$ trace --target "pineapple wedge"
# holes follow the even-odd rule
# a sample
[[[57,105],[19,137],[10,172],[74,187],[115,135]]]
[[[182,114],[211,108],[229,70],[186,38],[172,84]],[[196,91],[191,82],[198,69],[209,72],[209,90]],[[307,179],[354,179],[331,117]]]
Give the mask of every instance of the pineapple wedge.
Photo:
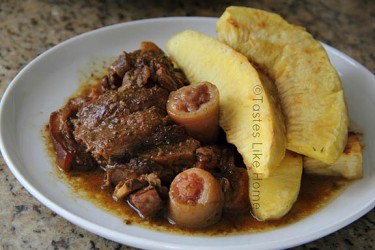
[[[261,79],[266,81],[265,76],[259,76],[255,68],[251,65],[246,57],[224,44],[213,38],[198,32],[189,30],[174,35],[167,41],[166,48],[170,56],[185,73],[192,84],[207,80],[218,87],[220,96],[220,115],[219,122],[226,134],[228,142],[234,144],[241,155],[247,167],[260,174],[265,178],[278,166],[285,154],[285,127],[281,110],[277,105],[275,98],[270,95],[272,84],[267,81],[264,86]]]
[[[279,166],[268,178],[261,178],[257,173],[249,173],[249,194],[253,215],[260,220],[266,220],[279,219],[289,212],[297,198],[299,193],[301,182],[303,166],[302,163],[302,156],[287,150],[285,156],[285,157]]]
[[[290,24],[283,19],[279,15],[251,8],[231,6],[227,8],[217,23],[217,29],[218,39],[248,57],[250,61],[255,63],[268,73],[275,83],[280,97],[283,110],[286,117],[287,139],[287,149],[319,160],[328,164],[335,162],[341,155],[346,145],[348,130],[348,120],[347,111],[340,79],[336,71],[331,64],[323,46],[301,27]]]
[[[362,178],[363,173],[362,166],[362,148],[360,138],[357,134],[349,134],[348,141],[345,149],[343,153],[335,163],[328,165],[318,160],[306,157],[303,158],[305,172],[308,173],[320,175],[337,176],[341,176],[348,179],[358,179]]]

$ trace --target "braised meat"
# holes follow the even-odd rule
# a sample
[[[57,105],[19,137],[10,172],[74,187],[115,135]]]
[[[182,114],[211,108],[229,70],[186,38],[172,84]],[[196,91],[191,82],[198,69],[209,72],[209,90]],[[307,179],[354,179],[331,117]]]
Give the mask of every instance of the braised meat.
[[[169,58],[153,43],[143,42],[140,50],[129,53],[124,52],[109,68],[109,74],[102,81],[102,85],[108,90],[95,101],[81,108],[77,114],[77,118],[74,122],[74,135],[77,142],[83,143],[87,149],[101,165],[112,164],[119,161],[124,163],[137,155],[139,150],[148,144],[153,144],[155,134],[168,124],[169,119],[166,112],[166,103],[170,91],[175,90],[185,85],[187,81],[182,72],[175,68]]]
[[[187,138],[189,139],[183,141],[171,144],[167,144],[156,147],[151,148],[151,149],[144,152],[140,155],[141,158],[153,160],[154,162],[172,170],[176,174],[185,168],[192,167],[195,163],[196,159],[195,150],[200,146],[200,142],[192,138]]]
[[[105,180],[105,185],[115,187],[114,196],[123,198],[134,191],[150,185],[150,181],[146,181],[145,177],[154,174],[158,177],[160,181],[157,185],[151,184],[160,188],[167,188],[177,174],[188,168],[195,167],[201,168],[210,172],[220,183],[225,196],[224,205],[224,211],[232,213],[240,213],[248,211],[249,207],[248,194],[248,176],[245,169],[236,166],[231,148],[213,145],[200,147],[198,142],[189,139],[180,143],[178,149],[176,144],[171,144],[170,149],[175,148],[171,151],[163,151],[164,147],[156,147],[162,152],[161,155],[168,155],[167,160],[170,156],[173,161],[163,160],[156,162],[158,154],[152,154],[148,150],[137,158],[133,158],[128,164],[120,164],[107,168]],[[157,151],[151,150],[154,153]]]
[[[107,166],[105,185],[113,184],[115,186],[121,181],[129,179],[137,178],[142,175],[146,174],[155,173],[165,185],[169,184],[177,174],[187,168],[193,167],[196,162],[196,156],[195,151],[200,145],[199,141],[190,138],[183,141],[170,144],[160,145],[151,148],[138,155],[136,158],[132,158],[129,162],[121,164],[116,164],[113,166]]]
[[[194,167],[204,169],[211,173],[220,184],[225,196],[226,209],[236,212],[246,208],[247,204],[243,197],[244,191],[241,186],[249,180],[240,177],[245,173],[236,166],[233,155],[228,147],[221,147],[216,145],[202,146],[200,141],[190,136],[184,127],[175,123],[169,116],[166,109],[166,105],[171,91],[176,90],[188,84],[186,77],[155,44],[148,42],[143,42],[138,50],[131,53],[124,52],[108,69],[108,74],[102,78],[100,84],[87,95],[73,98],[61,109],[52,113],[50,117],[49,129],[53,144],[57,155],[59,167],[64,171],[89,170],[100,166],[104,170],[103,189],[112,193],[112,197],[117,201],[125,199],[143,218],[151,217],[157,214],[166,207],[169,186],[177,175],[186,169]],[[236,183],[238,179],[242,180],[241,185]]]
[[[237,213],[248,211],[250,206],[248,198],[248,181],[249,183],[248,175],[245,168],[238,167],[235,161],[235,155],[232,148],[228,146],[220,147],[216,145],[209,146],[201,147],[196,150],[197,161],[195,166],[206,170],[213,174],[220,182],[225,195],[224,208],[224,212]]]
[[[131,113],[129,109],[123,104],[124,102],[119,99],[119,95],[103,95],[95,102],[86,106],[77,113],[77,118],[75,121],[75,127],[74,134],[77,141],[85,144],[87,148],[100,163],[112,163],[118,160],[123,160],[130,159],[142,145],[144,139],[151,136],[157,129],[158,127],[166,125],[168,119],[162,109],[155,106]]]
[[[188,84],[186,77],[181,70],[177,69],[163,51],[154,44],[149,42],[142,42],[139,50],[130,53],[124,52],[109,68],[109,73],[101,79],[101,88],[94,89],[90,95],[71,99],[65,107],[51,114],[49,126],[50,133],[60,168],[66,171],[73,169],[89,169],[99,164],[104,165],[118,161],[127,161],[135,155],[137,150],[153,141],[154,134],[169,123],[165,107],[169,92]],[[146,138],[147,143],[143,142]]]
[[[103,88],[108,89],[116,89],[122,86],[123,89],[134,86],[147,87],[157,85],[169,91],[169,92],[177,89],[189,84],[189,83],[182,71],[174,66],[170,59],[165,54],[165,53],[152,42],[141,42],[140,49],[131,53],[123,52],[123,54],[110,66],[108,75],[103,77],[101,81]]]
[[[59,166],[63,171],[78,170],[89,170],[98,166],[95,160],[87,151],[85,145],[76,142],[74,138],[73,131],[74,128],[72,120],[75,116],[78,110],[83,104],[87,102],[87,99],[81,98],[72,98],[66,105],[66,106],[52,113],[49,120],[49,130],[54,148],[56,153]]]
[[[154,215],[160,211],[163,207],[164,203],[159,193],[156,189],[156,188],[152,186],[148,186],[148,187],[142,189],[138,191],[131,194],[130,195],[128,202],[129,205],[135,209],[138,213],[140,217],[145,218],[150,217]]]

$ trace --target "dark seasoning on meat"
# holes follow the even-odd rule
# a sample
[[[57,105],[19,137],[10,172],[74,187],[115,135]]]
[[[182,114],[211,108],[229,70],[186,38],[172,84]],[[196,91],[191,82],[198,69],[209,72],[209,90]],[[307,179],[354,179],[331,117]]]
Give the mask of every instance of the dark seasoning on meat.
[[[226,144],[222,130],[216,143],[204,143],[192,137],[186,129],[172,120],[168,114],[166,106],[170,93],[190,84],[183,72],[174,66],[168,57],[153,42],[142,42],[139,50],[129,53],[124,51],[108,69],[108,74],[103,77],[98,85],[85,94],[70,98],[65,106],[51,114],[48,129],[59,169],[66,173],[78,173],[83,181],[94,180],[91,185],[97,186],[97,173],[99,173],[101,193],[111,195],[113,203],[131,207],[144,220],[161,222],[164,226],[176,228],[175,222],[168,217],[171,184],[179,174],[181,180],[192,178],[194,185],[178,182],[189,199],[202,194],[202,179],[195,179],[196,174],[181,177],[181,173],[191,168],[204,170],[211,174],[220,187],[217,202],[223,203],[215,210],[215,219],[209,218],[205,221],[197,221],[189,225],[177,223],[184,232],[190,228],[205,228],[216,223],[215,234],[227,232],[244,232],[264,230],[291,223],[310,213],[334,191],[327,188],[333,179],[316,178],[304,179],[301,191],[301,197],[287,216],[275,222],[259,222],[251,216],[248,198],[248,175],[240,157],[233,146]],[[308,193],[314,182],[318,182],[322,196],[311,198]],[[345,184],[339,180],[334,181],[339,187]],[[188,216],[189,210],[181,217]]]
[[[164,216],[167,205],[169,187],[176,175],[189,168],[195,167],[204,169],[214,175],[223,188],[227,205],[222,205],[229,211],[237,211],[248,209],[247,199],[234,203],[236,190],[240,173],[247,178],[246,170],[235,166],[233,155],[228,147],[213,145],[205,145],[188,134],[182,126],[178,125],[170,119],[166,110],[166,105],[170,92],[178,89],[189,84],[183,72],[176,68],[166,55],[154,44],[150,42],[142,42],[139,50],[130,53],[124,52],[109,68],[109,73],[102,78],[99,87],[93,89],[88,95],[71,98],[65,106],[59,110],[52,113],[50,117],[49,130],[60,169],[66,172],[73,171],[92,171],[99,168],[103,168],[103,189],[112,192],[113,199],[116,201],[125,199],[130,206],[135,209],[142,218],[151,218],[155,216]]]

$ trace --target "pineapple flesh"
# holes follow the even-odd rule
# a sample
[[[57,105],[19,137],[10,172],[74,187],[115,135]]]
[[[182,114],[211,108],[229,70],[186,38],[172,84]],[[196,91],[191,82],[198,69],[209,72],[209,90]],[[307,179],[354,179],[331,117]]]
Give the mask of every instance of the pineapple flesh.
[[[264,179],[271,174],[274,169],[278,167],[285,154],[285,126],[282,114],[276,100],[278,98],[272,96],[272,83],[261,81],[268,81],[264,75],[259,76],[257,70],[251,65],[246,57],[216,39],[196,31],[187,30],[173,36],[167,41],[166,48],[170,56],[185,73],[192,84],[207,81],[216,85],[219,90],[220,98],[220,115],[219,122],[226,134],[228,142],[234,144],[241,155],[247,167],[252,171],[261,174]]]
[[[267,72],[276,85],[280,98],[283,111],[285,115],[287,144],[287,149],[319,160],[328,164],[334,163],[341,155],[346,145],[348,130],[348,115],[340,79],[336,71],[331,64],[323,46],[301,27],[290,24],[283,19],[279,15],[251,8],[231,6],[227,8],[217,23],[217,31],[218,39],[246,56],[251,61]]]
[[[284,159],[276,170],[267,178],[263,178],[255,173],[249,173],[249,196],[253,215],[258,219],[262,221],[267,220],[279,219],[289,212],[296,200],[297,200],[300,188],[303,168],[302,161],[302,156],[293,152],[287,150]]]
[[[348,137],[348,141],[344,151],[337,161],[329,165],[322,162],[318,160],[307,157],[303,157],[304,165],[304,169],[306,173],[313,174],[331,176],[340,176],[349,179],[358,179],[362,178],[363,173],[362,164],[362,148],[360,138],[360,136],[355,134],[350,134]]]

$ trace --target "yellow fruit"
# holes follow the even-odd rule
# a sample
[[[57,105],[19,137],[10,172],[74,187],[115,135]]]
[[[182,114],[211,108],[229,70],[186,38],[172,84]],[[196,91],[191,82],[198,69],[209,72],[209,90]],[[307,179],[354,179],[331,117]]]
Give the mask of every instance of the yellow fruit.
[[[260,220],[268,220],[277,219],[282,217],[289,212],[297,198],[299,193],[302,175],[302,156],[287,150],[284,158],[280,165],[271,174],[268,178],[263,178],[255,173],[249,172],[249,196],[252,208],[253,215]]]
[[[282,115],[278,107],[267,86],[272,84],[263,84],[255,68],[249,63],[247,58],[226,45],[211,37],[195,31],[188,30],[171,37],[165,46],[170,56],[185,73],[192,84],[207,81],[216,85],[219,90],[220,98],[220,115],[219,122],[226,134],[228,142],[234,144],[241,155],[246,165],[255,172],[260,173],[265,177],[269,175],[272,170],[279,165],[285,154],[285,129]]]
[[[268,73],[275,83],[280,97],[283,110],[286,117],[287,139],[287,149],[319,160],[329,164],[335,162],[343,152],[347,140],[348,116],[340,79],[336,71],[331,64],[323,46],[301,27],[290,24],[278,15],[264,11],[243,7],[232,7],[227,8],[217,23],[217,29],[218,39],[245,55],[252,62],[256,64]]]
[[[318,160],[306,157],[303,158],[304,164],[304,168],[307,174],[308,173],[320,175],[337,176],[341,176],[348,179],[357,179],[362,178],[363,173],[362,166],[362,148],[359,135],[351,134],[350,133],[346,147],[344,151],[337,161],[330,165],[324,163]]]

